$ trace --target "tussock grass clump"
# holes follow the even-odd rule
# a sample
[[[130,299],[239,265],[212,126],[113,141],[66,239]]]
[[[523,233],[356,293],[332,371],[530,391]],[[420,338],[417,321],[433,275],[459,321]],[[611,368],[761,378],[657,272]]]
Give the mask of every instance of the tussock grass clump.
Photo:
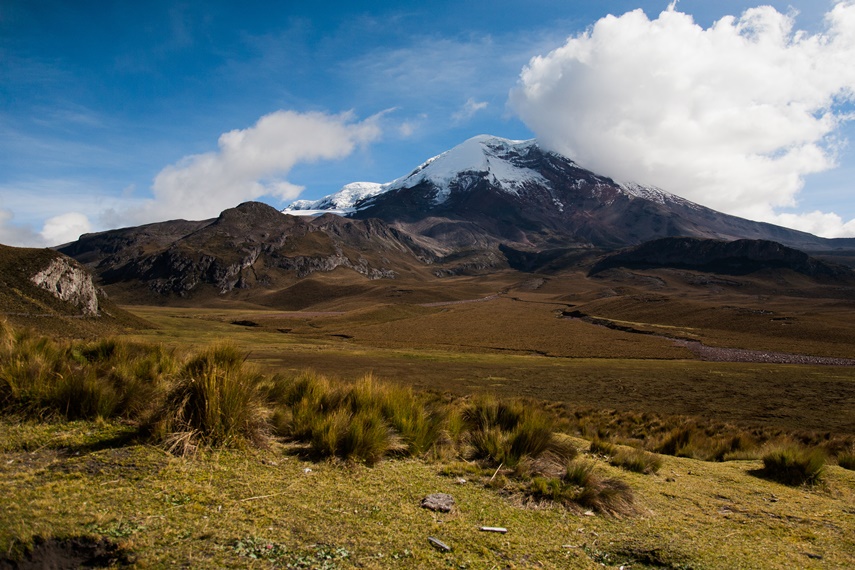
[[[629,411],[582,409],[565,409],[557,409],[568,426],[570,432],[598,442],[617,443],[662,454],[708,461],[727,461],[739,459],[758,459],[762,445],[780,438],[781,430],[756,427],[750,428],[717,421],[709,421],[698,417],[674,416],[647,412],[641,413]],[[806,445],[830,445],[823,434],[798,434]],[[593,453],[610,456],[614,454],[607,449],[592,449]]]
[[[596,438],[590,443],[589,452],[593,454],[607,456],[612,465],[634,472],[648,474],[658,472],[662,465],[662,458],[655,454],[636,448],[621,448],[614,443]]]
[[[646,474],[657,473],[661,467],[663,462],[660,456],[650,453],[640,449],[626,449],[620,451],[610,459],[610,463],[615,466],[623,468],[629,471]]]
[[[193,452],[201,446],[241,446],[247,443],[262,445],[267,432],[266,411],[260,387],[262,378],[256,371],[245,364],[246,356],[233,346],[219,345],[206,350],[187,361],[179,372],[174,385],[148,424],[147,431],[156,440],[164,442],[171,451],[183,455]]]
[[[172,354],[161,347],[140,345],[114,339],[88,342],[57,341],[28,332],[15,330],[5,323],[0,323],[0,412],[35,418],[59,417],[72,420],[119,417],[138,420],[148,414],[165,390],[168,378],[178,366]]]
[[[338,457],[372,464],[388,454],[422,455],[432,449],[442,437],[446,414],[408,389],[380,382],[369,374],[352,385],[334,385],[325,378],[311,372],[305,372],[289,383],[286,379],[270,393],[276,407],[273,420],[276,433],[293,440],[309,443],[313,452],[322,457]]]
[[[492,464],[515,468],[525,459],[538,457],[548,451],[560,455],[568,453],[567,449],[557,441],[554,435],[554,419],[532,404],[517,400],[498,401],[494,396],[477,396],[462,412],[462,417],[468,433],[468,442],[472,458],[486,460]]]
[[[617,445],[611,442],[597,438],[594,438],[591,442],[589,449],[589,452],[593,454],[602,455],[610,457],[615,455],[618,453],[618,449]]]
[[[764,454],[762,458],[764,476],[787,485],[795,486],[805,484],[814,484],[820,480],[826,464],[826,456],[824,452],[817,448],[810,449],[791,444],[774,448]]]
[[[851,449],[838,453],[837,457],[837,461],[838,465],[846,469],[851,470],[855,470],[855,449]]]
[[[611,478],[603,478],[596,473],[594,461],[574,460],[567,463],[563,477],[535,477],[531,481],[528,493],[537,499],[546,499],[569,506],[576,506],[612,516],[630,515],[635,513],[634,496],[631,489],[625,482]]]

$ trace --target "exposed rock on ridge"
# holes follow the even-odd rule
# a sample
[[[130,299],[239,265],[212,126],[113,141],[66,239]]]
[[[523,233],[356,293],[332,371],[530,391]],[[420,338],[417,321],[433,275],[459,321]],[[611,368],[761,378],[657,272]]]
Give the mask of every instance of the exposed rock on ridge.
[[[49,292],[60,300],[65,301],[79,308],[82,314],[88,316],[97,316],[99,312],[99,306],[96,288],[93,283],[91,275],[75,261],[65,256],[59,256],[51,261],[48,266],[37,273],[30,278],[35,285]]]

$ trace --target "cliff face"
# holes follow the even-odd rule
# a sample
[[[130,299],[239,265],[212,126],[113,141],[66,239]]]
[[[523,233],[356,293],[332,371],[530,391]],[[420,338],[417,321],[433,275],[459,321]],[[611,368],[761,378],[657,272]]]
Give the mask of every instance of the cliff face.
[[[54,259],[43,269],[30,278],[31,282],[50,293],[59,299],[67,302],[79,308],[82,314],[88,316],[99,316],[99,306],[96,289],[93,283],[91,275],[79,264],[68,257],[61,256]]]

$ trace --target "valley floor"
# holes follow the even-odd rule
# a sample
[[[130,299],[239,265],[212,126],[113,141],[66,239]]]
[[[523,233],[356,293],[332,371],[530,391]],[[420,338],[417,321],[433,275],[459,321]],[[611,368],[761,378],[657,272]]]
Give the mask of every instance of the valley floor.
[[[710,462],[667,456],[656,474],[630,473],[589,452],[591,434],[580,425],[572,444],[605,475],[626,481],[635,493],[638,515],[616,518],[533,501],[511,491],[491,489],[490,474],[465,461],[386,459],[374,467],[303,459],[294,446],[277,440],[267,449],[206,451],[189,460],[129,439],[131,427],[111,422],[34,423],[0,419],[0,569],[14,566],[2,556],[19,556],[33,537],[52,537],[51,556],[68,559],[78,543],[98,536],[112,561],[142,567],[451,568],[855,568],[855,471],[829,464],[819,485],[790,487],[761,478],[759,459]],[[703,427],[725,424],[818,442],[850,441],[855,434],[855,354],[855,301],[829,288],[773,291],[768,283],[711,281],[661,272],[655,275],[621,274],[600,282],[579,276],[448,280],[442,291],[382,283],[361,298],[303,299],[303,310],[286,311],[227,297],[200,307],[126,305],[123,309],[153,325],[124,335],[126,339],[190,350],[224,342],[235,345],[266,372],[289,374],[309,369],[348,383],[370,373],[381,380],[441,394],[463,396],[482,392],[534,399],[567,420],[583,409],[619,424],[627,417],[683,417]],[[714,349],[802,355],[798,363],[706,361],[686,346],[694,341]],[[450,514],[434,513],[418,507],[422,497],[437,491],[453,495],[457,505]],[[453,549],[446,554],[432,547],[427,538],[435,537]],[[482,532],[480,526],[506,527],[506,534]]]

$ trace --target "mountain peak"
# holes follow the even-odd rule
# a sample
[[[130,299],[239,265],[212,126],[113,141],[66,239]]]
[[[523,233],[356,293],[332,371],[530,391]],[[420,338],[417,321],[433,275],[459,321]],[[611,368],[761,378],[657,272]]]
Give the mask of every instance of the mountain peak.
[[[526,164],[526,159],[537,144],[535,140],[511,140],[491,135],[481,134],[473,137],[447,151],[427,160],[407,175],[387,183],[357,182],[345,185],[339,192],[317,200],[298,200],[287,206],[283,212],[296,215],[315,215],[321,212],[331,212],[345,215],[354,213],[366,200],[393,190],[411,188],[423,183],[429,183],[436,191],[434,202],[440,204],[447,200],[454,187],[464,190],[475,181],[485,178],[497,188],[515,195],[528,184],[549,184],[541,175]]]
[[[525,159],[536,144],[535,140],[515,141],[488,135],[478,135],[467,140],[448,151],[428,160],[407,176],[391,183],[393,188],[411,188],[423,182],[428,182],[437,188],[436,203],[443,203],[451,193],[453,182],[462,182],[462,190],[467,186],[466,176],[471,178],[470,182],[480,178],[487,178],[496,188],[515,194],[528,183],[547,183],[542,175],[525,165]]]
[[[714,211],[657,188],[627,182],[621,183],[583,168],[565,156],[542,147],[536,140],[510,140],[490,135],[478,135],[426,161],[405,176],[384,184],[363,182],[346,185],[340,192],[315,201],[297,201],[283,211],[287,214],[308,215],[331,213],[362,219],[374,217],[419,236],[443,250],[495,248],[499,244],[514,244],[523,249],[590,246],[614,249],[663,237],[689,236],[727,240],[742,238],[774,240],[798,248],[827,249],[831,243],[816,237],[768,224],[753,222]]]

